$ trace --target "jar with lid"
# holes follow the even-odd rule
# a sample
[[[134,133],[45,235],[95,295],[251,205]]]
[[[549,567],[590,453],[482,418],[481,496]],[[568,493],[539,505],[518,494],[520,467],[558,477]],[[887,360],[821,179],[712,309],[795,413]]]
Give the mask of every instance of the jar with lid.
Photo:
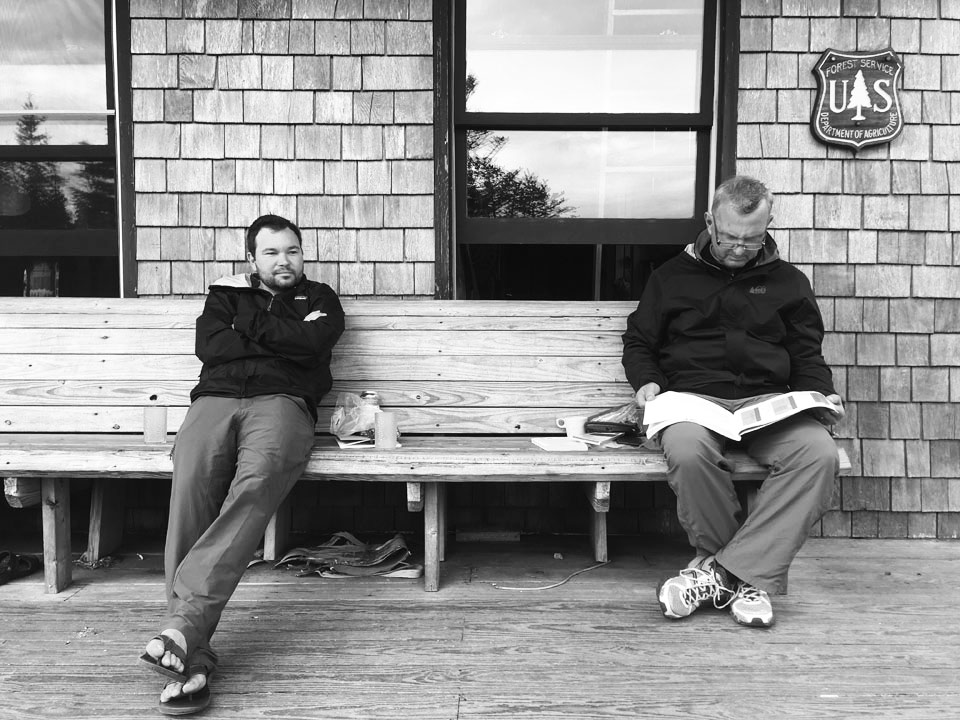
[[[360,393],[361,405],[360,411],[363,430],[373,430],[375,423],[375,415],[380,411],[379,396],[376,391],[367,390]]]

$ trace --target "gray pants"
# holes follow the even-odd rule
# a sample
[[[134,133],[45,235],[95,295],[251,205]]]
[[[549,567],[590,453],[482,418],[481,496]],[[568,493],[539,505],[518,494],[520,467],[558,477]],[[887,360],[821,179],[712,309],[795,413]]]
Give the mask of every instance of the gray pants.
[[[716,554],[718,562],[736,576],[757,587],[771,593],[786,593],[787,575],[790,564],[808,536],[811,526],[830,506],[839,469],[839,461],[835,443],[825,427],[807,414],[799,414],[768,427],[745,435],[741,444],[749,455],[771,470],[757,494],[755,506],[746,518],[733,486],[730,463],[722,455],[728,440],[694,423],[678,423],[665,429],[659,438],[668,466],[668,483],[677,496],[678,518],[694,548],[704,554]],[[725,401],[711,398],[731,411],[751,401]]]
[[[209,643],[225,608],[262,538],[270,519],[304,470],[314,439],[314,421],[303,399],[281,394],[241,399],[200,396],[191,406],[176,438],[170,508],[165,550],[166,589],[169,608],[162,629],[179,629],[185,636],[188,648],[188,665],[200,665],[212,672],[218,660]]]

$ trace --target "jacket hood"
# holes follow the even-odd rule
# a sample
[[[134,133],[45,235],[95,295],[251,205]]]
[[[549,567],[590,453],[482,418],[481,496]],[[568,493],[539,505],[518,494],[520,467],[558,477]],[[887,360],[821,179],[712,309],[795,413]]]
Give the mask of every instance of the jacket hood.
[[[210,285],[210,289],[221,288],[244,289],[252,290],[261,289],[265,289],[262,284],[258,276],[255,274],[244,273],[219,278]],[[294,292],[301,293],[307,282],[309,282],[304,273],[296,286],[279,291],[271,294],[284,295]]]
[[[255,287],[252,281],[250,274],[237,274],[230,276],[225,276],[218,279],[212,283],[211,287],[249,288]]]
[[[694,259],[712,266],[717,264],[705,259],[703,254],[708,252],[708,246],[711,242],[711,238],[708,230],[704,229],[693,243],[689,244],[684,248],[684,252],[689,256]],[[765,265],[780,259],[778,246],[769,232],[765,234],[765,243],[759,254],[755,264],[748,266],[753,267]]]

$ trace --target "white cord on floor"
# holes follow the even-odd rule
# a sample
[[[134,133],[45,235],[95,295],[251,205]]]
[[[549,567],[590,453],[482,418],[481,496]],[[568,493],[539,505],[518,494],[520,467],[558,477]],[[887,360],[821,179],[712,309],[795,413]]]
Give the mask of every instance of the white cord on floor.
[[[560,586],[564,584],[574,577],[581,574],[608,564],[608,560],[583,569],[576,571],[560,581],[546,586],[528,587],[519,587],[503,586],[493,583],[492,587],[499,590],[522,591],[535,591],[552,589]]]

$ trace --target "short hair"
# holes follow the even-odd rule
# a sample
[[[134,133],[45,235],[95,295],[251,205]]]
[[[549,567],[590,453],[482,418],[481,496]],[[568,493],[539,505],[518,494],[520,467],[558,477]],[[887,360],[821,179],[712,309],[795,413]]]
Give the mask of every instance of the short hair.
[[[292,222],[280,216],[271,214],[267,214],[259,217],[249,227],[246,232],[246,245],[248,252],[252,255],[256,256],[256,237],[262,229],[267,228],[276,231],[281,231],[287,229],[291,230],[297,238],[298,243],[302,248],[302,235],[298,226]]]
[[[771,211],[773,206],[773,194],[762,182],[752,177],[744,175],[739,175],[729,178],[716,188],[710,211],[714,214],[722,204],[730,205],[739,215],[746,215],[754,212],[765,199]]]

